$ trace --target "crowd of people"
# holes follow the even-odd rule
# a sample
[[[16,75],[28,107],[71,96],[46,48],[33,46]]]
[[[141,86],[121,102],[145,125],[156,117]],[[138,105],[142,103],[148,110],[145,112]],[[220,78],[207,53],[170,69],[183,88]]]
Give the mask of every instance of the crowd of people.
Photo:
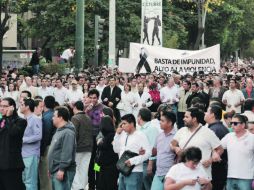
[[[52,190],[81,190],[87,187],[91,190],[164,190],[174,190],[179,189],[192,190],[251,190],[254,177],[254,89],[253,81],[254,67],[251,60],[245,60],[245,64],[239,65],[229,62],[223,64],[219,73],[197,73],[181,75],[175,71],[170,75],[163,73],[131,74],[122,73],[115,69],[105,67],[86,69],[76,74],[38,74],[30,76],[24,76],[16,69],[8,69],[3,71],[0,82],[0,190],[7,190]],[[126,154],[131,156],[124,161]]]

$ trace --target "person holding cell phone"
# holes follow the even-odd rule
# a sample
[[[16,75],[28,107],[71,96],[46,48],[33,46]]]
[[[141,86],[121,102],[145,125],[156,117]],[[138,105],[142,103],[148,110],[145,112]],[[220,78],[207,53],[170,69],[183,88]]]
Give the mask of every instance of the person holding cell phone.
[[[202,154],[200,149],[196,147],[189,147],[183,152],[182,159],[183,162],[177,164],[171,167],[168,172],[166,176],[166,180],[164,186],[164,190],[210,190],[212,189],[211,180],[209,178],[200,161],[202,157]]]
[[[3,99],[0,103],[0,112],[1,116],[0,121],[0,190],[12,190],[16,189],[21,190],[25,190],[25,186],[22,180],[22,173],[25,167],[23,161],[21,153],[22,145],[22,139],[27,125],[27,121],[19,117],[17,113],[16,104],[13,99],[8,97]]]

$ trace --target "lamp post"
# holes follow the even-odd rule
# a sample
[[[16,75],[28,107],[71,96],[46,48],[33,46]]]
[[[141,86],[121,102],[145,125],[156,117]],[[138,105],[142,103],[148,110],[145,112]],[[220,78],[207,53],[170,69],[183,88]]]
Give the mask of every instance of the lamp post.
[[[116,49],[115,45],[116,41],[115,32],[116,23],[115,14],[116,9],[115,6],[115,0],[110,0],[109,3],[109,49],[108,66],[110,67],[114,67],[116,63],[115,61],[116,53]]]
[[[77,9],[76,16],[76,27],[75,44],[76,55],[75,58],[76,58],[75,65],[75,72],[78,73],[82,67],[84,62],[84,6],[85,0],[76,0],[76,5]]]

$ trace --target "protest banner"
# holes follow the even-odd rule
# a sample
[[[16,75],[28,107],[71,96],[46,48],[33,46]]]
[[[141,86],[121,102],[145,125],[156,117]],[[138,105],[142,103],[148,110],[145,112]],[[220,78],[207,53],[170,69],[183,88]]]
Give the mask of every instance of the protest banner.
[[[188,73],[192,74],[195,72],[203,71],[205,73],[218,73],[220,68],[220,44],[205,49],[193,51],[185,50],[172,49],[168,48],[156,47],[142,44],[132,43],[131,42],[130,47],[129,59],[132,61],[125,60],[124,62],[119,60],[119,66],[123,72],[128,70],[128,72],[135,73],[160,72],[164,72],[170,75],[174,70],[181,74],[185,74]]]

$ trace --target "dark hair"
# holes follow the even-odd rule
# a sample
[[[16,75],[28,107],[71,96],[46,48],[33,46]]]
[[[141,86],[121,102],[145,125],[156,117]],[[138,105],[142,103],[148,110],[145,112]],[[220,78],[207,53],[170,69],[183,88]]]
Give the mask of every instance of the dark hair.
[[[106,107],[103,107],[102,111],[104,114],[105,115],[110,116],[113,120],[114,115],[113,110],[111,108],[104,106]]]
[[[203,123],[201,124],[205,123],[204,120],[204,112],[201,110],[195,107],[190,107],[192,108],[188,108],[187,111],[191,113],[190,114],[192,118],[196,118],[198,123]]]
[[[55,110],[57,112],[57,116],[60,117],[61,117],[65,120],[64,121],[68,122],[70,117],[70,114],[68,108],[64,106],[58,106],[60,107],[56,107]]]
[[[129,123],[133,123],[133,124],[136,129],[136,122],[135,118],[133,114],[127,114],[125,115],[120,119],[126,121]]]
[[[151,111],[147,108],[141,108],[139,111],[138,116],[140,116],[143,121],[146,122],[147,122],[151,121],[152,117]]]
[[[192,161],[199,162],[202,158],[202,153],[200,149],[201,148],[195,147],[190,147],[188,148],[183,152],[181,157],[182,161],[183,162]]]
[[[14,91],[18,90],[17,89],[17,85],[15,83],[9,83],[8,86],[8,91],[10,91],[9,85],[10,86],[12,84],[14,87]]]
[[[187,83],[188,86],[191,87],[191,82],[187,80],[182,81],[186,83]]]
[[[98,99],[100,95],[100,94],[98,90],[96,89],[92,89],[90,90],[89,90],[88,94],[88,98],[90,95],[94,95],[94,93],[97,97]]]
[[[31,92],[26,90],[25,90],[20,93],[26,93],[28,98],[31,98],[32,96]]]
[[[103,135],[105,136],[110,133],[114,133],[113,134],[115,133],[115,129],[112,118],[110,116],[106,115],[107,116],[103,116],[101,120],[100,129]]]
[[[221,120],[222,116],[222,108],[220,106],[216,105],[212,105],[214,104],[210,105],[210,109],[211,113],[213,113],[215,117],[216,120]]]
[[[199,84],[197,82],[195,82],[193,83],[191,84],[194,85],[197,87],[199,87]]]
[[[44,101],[40,100],[42,99],[35,99],[34,102],[35,107],[39,106],[39,103]]]
[[[73,106],[76,107],[77,110],[82,111],[84,110],[84,105],[82,101],[76,101]]]
[[[131,85],[127,83],[123,86],[127,85],[125,86],[127,86],[129,91],[131,91]]]
[[[29,107],[29,108],[31,112],[34,112],[35,104],[34,100],[30,98],[25,98],[24,101],[24,105]]]
[[[240,122],[245,124],[246,125],[248,121],[248,118],[244,115],[239,114],[235,114],[232,118],[237,118]]]
[[[170,111],[163,110],[162,112],[162,116],[163,116],[168,120],[172,122],[172,125],[174,125],[176,121],[176,114],[174,112]]]
[[[9,97],[5,97],[7,98],[3,98],[2,101],[7,101],[9,105],[9,106],[13,106],[14,110],[13,111],[13,116],[18,116],[16,105],[15,101],[11,98]]]
[[[224,114],[224,119],[232,118],[235,114],[235,111],[233,110],[230,112],[228,112]]]
[[[55,105],[55,98],[52,96],[46,96],[44,100],[45,107],[49,109],[54,109]]]
[[[37,99],[42,100],[44,99],[40,96],[38,95],[34,97],[35,101]]]
[[[251,111],[253,109],[254,105],[254,99],[247,99],[245,102],[244,107],[244,111]]]

